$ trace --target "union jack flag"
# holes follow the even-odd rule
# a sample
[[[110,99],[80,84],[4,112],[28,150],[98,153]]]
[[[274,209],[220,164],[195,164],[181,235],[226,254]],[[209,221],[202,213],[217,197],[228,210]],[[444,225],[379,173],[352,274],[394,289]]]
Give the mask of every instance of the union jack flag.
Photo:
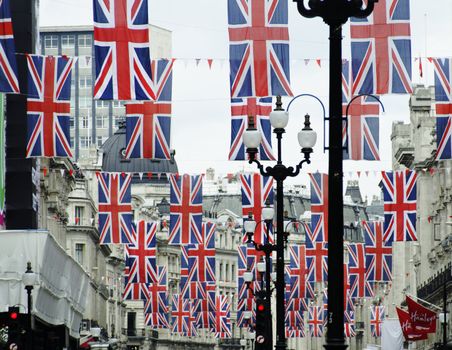
[[[132,222],[133,218],[131,200],[131,182],[132,176],[129,174],[122,176],[118,173],[96,173],[99,185],[98,188],[98,197],[100,244],[128,244],[134,242],[134,237],[132,231]]]
[[[355,325],[354,323],[348,322],[344,322],[344,336],[347,338],[355,337],[356,336]]]
[[[152,88],[154,102],[130,103],[126,104],[126,141],[125,158],[138,158],[171,159],[170,144],[171,114],[172,90],[172,69],[174,60],[167,60],[161,59],[152,61]]]
[[[126,300],[140,300],[147,301],[149,298],[149,285],[145,283],[126,283],[125,286],[123,294],[123,299]]]
[[[289,268],[290,284],[291,288],[290,290],[289,299],[298,298],[314,298],[314,292],[312,284],[307,281],[307,277],[310,267],[306,263],[306,247],[303,245],[289,245],[290,263]]]
[[[350,295],[352,298],[356,298],[373,297],[374,295],[372,286],[367,279],[366,274],[366,260],[365,245],[362,243],[349,243],[348,246],[348,254],[349,260],[348,265],[348,269],[350,281]]]
[[[308,319],[309,333],[311,337],[322,337],[324,333],[324,328],[326,321],[325,313],[326,313],[323,307],[321,306],[310,306],[308,309]]]
[[[191,176],[186,174],[182,176],[170,174],[170,225],[169,244],[197,244],[202,243],[202,175]]]
[[[190,308],[190,300],[182,298],[179,294],[174,294],[172,297],[172,314],[171,312],[172,320],[172,333],[178,333],[185,336],[190,332],[191,311]]]
[[[181,245],[181,267],[180,271],[181,275],[180,286],[180,296],[185,299],[197,299],[200,297],[198,293],[200,289],[197,287],[202,287],[202,284],[198,285],[197,275],[195,274],[194,267],[194,263],[193,259],[189,259],[189,250],[195,246],[193,245]]]
[[[148,0],[93,0],[94,18],[94,53],[96,65],[96,79],[94,87],[94,98],[106,100],[149,100],[153,98],[148,26]]]
[[[194,301],[194,309],[196,313],[196,327],[204,329],[213,329],[215,326],[215,303],[216,289],[216,285],[212,284],[203,283],[206,287],[201,289],[204,294],[198,299]]]
[[[261,176],[259,173],[249,174],[250,175],[240,174],[242,201],[242,213],[245,220],[251,212],[257,224],[254,234],[254,241],[259,244],[263,244],[266,242],[273,243],[273,238],[271,232],[267,233],[267,227],[263,221],[262,223],[262,209],[265,205],[266,201],[273,203],[273,178]],[[247,242],[247,236],[244,234],[243,242]]]
[[[384,198],[384,214],[385,218],[384,225],[384,238],[386,242],[399,241],[417,241],[416,226],[416,208],[417,194],[416,189],[417,175],[415,171],[404,170],[406,171],[382,172],[382,186]]]
[[[129,272],[128,276],[129,282],[136,283],[152,283],[157,281],[156,252],[156,239],[157,223],[148,223],[141,219],[136,226],[132,224],[132,229],[133,241],[125,246],[126,260],[126,264],[129,268]]]
[[[216,310],[215,315],[215,326],[214,331],[215,333],[215,337],[220,339],[229,338],[232,336],[231,330],[230,315],[230,307],[231,305],[228,296],[222,295],[217,295],[215,301],[215,306]]]
[[[287,0],[228,0],[228,14],[230,49],[230,84],[232,97],[263,97],[281,95],[292,95],[290,84],[289,40],[288,21],[288,7]]]
[[[435,94],[436,116],[437,146],[436,159],[452,159],[452,84],[452,65],[451,58],[428,58],[433,63],[435,71]]]
[[[366,261],[366,272],[368,281],[392,281],[392,243],[385,242],[383,238],[382,226],[382,222],[378,221],[374,222],[363,221],[364,230]]]
[[[189,259],[194,261],[191,265],[197,280],[198,281],[210,283],[215,283],[216,279],[215,274],[216,269],[215,266],[215,251],[216,253],[215,244],[215,235],[216,225],[211,222],[202,222],[202,240],[201,244],[191,245],[188,251],[188,255]]]
[[[345,124],[343,131],[344,145],[347,146],[347,151],[344,152],[344,159],[359,160],[380,160],[379,151],[379,123],[380,105],[378,101],[371,97],[365,96],[361,96],[354,100],[348,109],[348,130],[345,129]],[[350,83],[350,76],[349,61],[344,61],[342,65],[342,89],[343,117],[347,117],[347,107],[352,98]]]
[[[306,298],[287,298],[288,292],[286,292],[286,311],[306,311],[308,310],[309,302],[310,299]],[[314,283],[306,282],[307,283],[311,284],[311,288],[313,289],[314,287]]]
[[[313,242],[328,242],[328,175],[326,174],[316,173],[314,174],[309,174],[311,186],[311,231],[312,237],[309,238]]]
[[[352,95],[357,95],[362,93],[375,94],[400,93],[412,93],[411,78],[411,47],[410,24],[410,13],[409,0],[380,0],[375,6],[373,13],[368,18],[351,18],[352,78],[353,76]]]
[[[231,112],[232,116],[231,125],[231,142],[229,156],[229,160],[247,160],[246,149],[245,145],[243,143],[243,133],[248,127],[249,116],[254,117],[254,123],[256,127],[260,132],[262,137],[260,146],[256,158],[262,160],[275,160],[272,149],[271,134],[271,126],[269,118],[269,115],[272,110],[272,97],[258,99],[249,97],[251,98],[237,99],[231,99]]]
[[[301,327],[296,328],[286,327],[286,338],[304,338],[305,336],[305,332],[304,325]]]
[[[306,245],[306,265],[309,266],[308,277],[308,281],[313,282],[321,282],[327,280],[328,270],[328,252],[327,243],[319,242],[314,242],[310,241],[307,236]]]
[[[303,311],[303,310],[294,311],[290,311],[286,310],[285,320],[285,324],[287,328],[288,327],[295,329],[304,326]]]
[[[244,299],[239,299],[237,305],[237,326],[242,328],[245,327],[252,325],[255,323],[255,305],[254,298],[248,298]],[[251,317],[249,320],[245,317],[247,312],[250,313]]]
[[[372,337],[381,337],[381,325],[385,317],[385,307],[383,306],[371,306],[370,309],[371,312],[370,317],[370,328]]]
[[[72,157],[70,141],[70,100],[71,72],[74,60],[66,57],[41,56],[37,55],[27,55],[28,69],[28,90],[27,107],[28,123],[26,157]]]
[[[169,328],[168,318],[167,293],[168,295],[167,286],[167,266],[159,266],[158,269],[159,272],[157,281],[150,284],[148,288],[149,293],[149,297],[146,302],[145,307],[145,319],[146,325],[155,328]]]
[[[0,91],[7,93],[20,93],[18,78],[17,80],[17,67],[15,53],[15,48],[13,32],[13,27],[11,17],[10,4],[10,0],[0,0],[0,20],[3,24],[0,28]]]

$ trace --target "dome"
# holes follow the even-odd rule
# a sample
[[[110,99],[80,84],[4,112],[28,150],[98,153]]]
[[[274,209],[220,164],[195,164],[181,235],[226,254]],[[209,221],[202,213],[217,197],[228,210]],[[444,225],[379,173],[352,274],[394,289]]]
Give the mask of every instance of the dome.
[[[177,164],[174,158],[174,152],[171,153],[171,160],[149,159],[125,159],[124,154],[126,142],[126,136],[125,123],[120,121],[119,127],[115,134],[108,138],[102,146],[101,149],[103,153],[102,160],[102,171],[109,172],[143,173],[143,183],[150,180],[146,174],[151,173],[153,174],[152,181],[157,180],[157,174],[162,173],[178,173],[178,169]],[[139,181],[139,177],[134,174],[134,181]],[[162,180],[166,181],[166,177],[162,176]]]

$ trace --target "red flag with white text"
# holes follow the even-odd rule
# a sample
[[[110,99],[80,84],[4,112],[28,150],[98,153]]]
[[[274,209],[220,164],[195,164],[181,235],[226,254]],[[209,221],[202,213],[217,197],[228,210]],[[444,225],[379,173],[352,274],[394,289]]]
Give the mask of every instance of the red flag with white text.
[[[436,333],[436,321],[437,317],[436,312],[429,309],[414,301],[414,300],[407,296],[406,301],[408,306],[408,310],[412,325],[413,329],[417,331],[421,331],[427,333]]]

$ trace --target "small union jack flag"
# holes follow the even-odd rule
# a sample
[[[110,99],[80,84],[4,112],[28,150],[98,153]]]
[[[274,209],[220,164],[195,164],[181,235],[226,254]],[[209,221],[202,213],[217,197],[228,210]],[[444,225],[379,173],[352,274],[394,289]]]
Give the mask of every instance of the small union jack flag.
[[[132,231],[132,222],[133,218],[131,200],[131,182],[132,176],[129,174],[122,176],[118,173],[96,173],[99,185],[98,188],[98,197],[100,244],[126,244],[133,243],[134,239]]]
[[[307,335],[305,333],[304,324],[302,327],[296,328],[286,327],[286,338],[303,338]]]
[[[149,285],[145,283],[126,283],[125,286],[123,294],[123,299],[126,300],[140,300],[147,301],[149,298],[149,291],[148,289]]]
[[[313,242],[328,242],[328,175],[326,174],[316,173],[314,174],[309,174],[311,182],[311,229],[310,231],[312,235],[309,239]]]
[[[347,338],[355,337],[356,336],[355,325],[354,323],[346,322],[344,322],[344,336]]]
[[[382,225],[381,221],[371,222],[363,221],[365,242],[366,264],[366,275],[368,281],[392,281],[392,243],[385,242],[383,238]]]
[[[70,141],[70,110],[71,72],[74,60],[66,57],[41,56],[37,55],[27,55],[28,69],[28,90],[27,107],[28,123],[26,157],[72,157]]]
[[[385,307],[383,306],[371,306],[370,309],[371,312],[370,317],[370,328],[372,337],[381,337],[381,325],[385,317]]]
[[[191,315],[190,304],[190,300],[182,298],[179,294],[174,294],[172,297],[172,314],[171,312],[172,320],[172,333],[178,333],[182,335],[187,335],[190,331],[190,321]]]
[[[271,205],[273,202],[273,178],[261,176],[259,173],[249,174],[250,175],[240,174],[242,201],[242,214],[244,218],[247,218],[249,213],[252,213],[253,217],[257,224],[254,234],[254,241],[259,244],[263,244],[268,241],[273,244],[273,238],[271,232],[267,234],[267,226],[262,220],[262,210],[268,200]],[[245,234],[243,240],[244,243],[248,240]]]
[[[137,225],[132,225],[132,229],[133,241],[125,246],[126,260],[126,264],[129,269],[128,280],[133,283],[152,283],[157,281],[156,252],[156,239],[157,223],[148,223],[143,220],[140,220]]]
[[[379,149],[379,124],[380,104],[376,99],[366,96],[362,96],[355,99],[348,107],[348,128],[346,131],[344,126],[343,134],[344,140],[344,145],[347,146],[347,151],[344,152],[344,159],[357,160],[380,160]],[[347,107],[353,96],[351,94],[349,61],[344,61],[342,65],[342,88],[343,118],[347,117]]]
[[[319,242],[311,242],[307,236],[306,243],[306,265],[309,266],[308,277],[308,281],[313,282],[321,282],[327,280],[328,272],[328,252],[327,243]]]
[[[202,283],[206,286],[200,290],[204,293],[201,297],[194,301],[194,309],[196,313],[196,327],[203,329],[213,329],[215,326],[215,305],[216,289],[216,285],[212,284]]]
[[[214,330],[216,338],[222,339],[227,338],[231,338],[232,334],[231,332],[230,313],[230,309],[231,305],[228,296],[222,295],[217,295],[215,300],[216,300],[215,306],[216,310],[215,317],[215,326]]]
[[[384,214],[385,218],[384,225],[384,238],[386,242],[399,241],[417,241],[416,226],[416,210],[417,194],[416,189],[417,175],[415,171],[405,170],[406,171],[382,172],[382,186],[384,198]]]
[[[294,311],[290,311],[286,310],[285,321],[285,322],[286,327],[294,328],[294,329],[305,326],[304,325],[303,312],[303,310]]]
[[[20,91],[17,72],[17,67],[15,53],[15,48],[13,32],[13,27],[11,17],[10,4],[10,0],[0,0],[0,20],[2,24],[0,28],[0,91],[6,93],[19,93]]]
[[[193,267],[194,261],[189,259],[189,250],[195,245],[181,245],[181,267],[180,271],[181,275],[180,286],[180,296],[185,299],[197,299],[200,297],[198,293],[199,289],[197,284],[198,280]],[[203,287],[200,284],[199,287]]]
[[[289,299],[296,298],[314,298],[314,292],[313,288],[312,283],[307,281],[307,277],[310,267],[306,263],[306,247],[303,245],[289,245],[290,263],[289,268],[290,284],[291,288],[290,290]]]
[[[146,302],[145,307],[145,317],[146,325],[152,328],[169,328],[168,317],[168,309],[167,302],[168,304],[167,276],[167,266],[158,266],[158,272],[159,270],[157,281],[149,284],[148,290],[149,294],[149,297]]]
[[[94,53],[96,64],[96,78],[94,88],[94,98],[106,100],[149,100],[153,98],[149,41],[148,14],[148,0],[93,0],[94,18]]]
[[[372,286],[367,279],[366,272],[366,262],[365,245],[362,243],[349,243],[348,246],[348,254],[349,260],[348,265],[348,269],[350,281],[350,295],[352,298],[356,298],[373,297],[374,295]]]
[[[237,305],[237,326],[242,328],[250,326],[254,324],[255,322],[255,305],[254,298],[248,298],[244,299],[239,299]],[[248,312],[251,316],[252,317],[248,319],[245,317]]]
[[[452,58],[428,58],[433,63],[435,72],[435,94],[436,116],[437,145],[436,160],[452,159]]]
[[[243,133],[248,127],[249,116],[253,117],[255,127],[261,132],[261,142],[256,158],[262,160],[275,160],[272,149],[271,134],[271,126],[269,116],[272,110],[272,97],[258,99],[253,97],[241,99],[231,99],[231,112],[232,116],[231,125],[231,142],[228,160],[247,160],[246,148],[243,142]]]
[[[411,79],[412,69],[411,54],[410,11],[409,0],[380,0],[375,6],[373,13],[368,18],[351,18],[351,29],[352,71],[353,80],[352,95],[357,95],[362,93],[375,94],[400,93],[412,93]]]
[[[311,337],[322,337],[324,333],[324,328],[326,321],[325,312],[323,307],[321,306],[310,306],[308,309],[308,319],[309,333]]]
[[[309,306],[309,300],[311,299],[305,298],[288,298],[288,292],[286,292],[286,311],[307,311]],[[312,289],[314,288],[314,283],[306,282],[310,284]]]
[[[178,175],[170,174],[170,219],[170,225],[169,244],[198,244],[202,242],[202,175],[191,176],[186,174],[181,177]]]
[[[293,95],[290,86],[289,35],[288,26],[288,5],[287,0],[228,0],[228,14],[230,49],[230,84],[232,97],[263,97],[281,95]]]
[[[194,245],[190,245],[190,249],[188,251],[188,256],[190,260],[194,260],[192,264],[190,264],[196,276],[196,280],[201,282],[214,283],[216,282],[215,271],[216,271],[215,262],[216,261],[215,254],[216,251],[215,246],[215,235],[216,225],[211,222],[202,222],[202,243]]]

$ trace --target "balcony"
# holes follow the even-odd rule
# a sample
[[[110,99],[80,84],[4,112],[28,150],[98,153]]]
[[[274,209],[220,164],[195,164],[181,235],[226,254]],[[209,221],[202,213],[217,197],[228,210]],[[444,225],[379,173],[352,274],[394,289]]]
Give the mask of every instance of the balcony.
[[[411,168],[412,165],[414,160],[414,147],[410,146],[406,145],[408,146],[400,146],[395,155],[395,159],[401,164],[406,166],[407,168]]]
[[[427,301],[432,302],[439,300],[441,300],[444,286],[446,286],[446,289],[451,289],[452,281],[452,277],[451,273],[452,265],[450,262],[449,265],[430,279],[425,283],[420,286],[417,290],[417,296],[420,298],[426,299]]]

